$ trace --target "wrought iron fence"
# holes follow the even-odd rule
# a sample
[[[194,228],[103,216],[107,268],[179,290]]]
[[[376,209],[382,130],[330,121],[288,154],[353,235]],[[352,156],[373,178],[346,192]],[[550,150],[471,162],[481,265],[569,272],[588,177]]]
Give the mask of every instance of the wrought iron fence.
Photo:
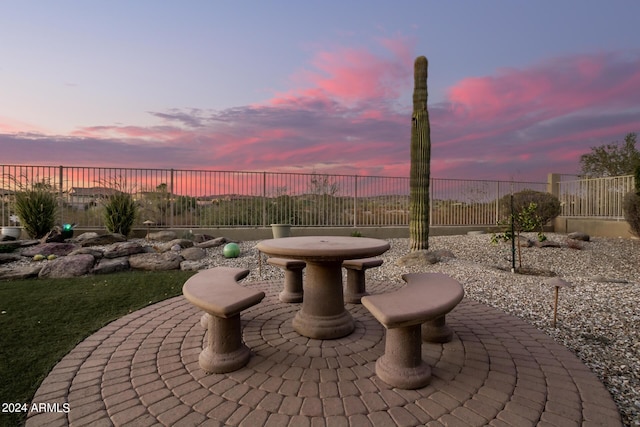
[[[615,219],[620,219],[624,218],[623,207],[623,202],[625,195],[634,189],[634,179],[633,175],[601,178],[583,179],[562,181],[558,183],[558,192],[557,196],[561,202],[562,211],[560,216],[577,217],[599,217]]]
[[[257,172],[81,167],[0,165],[0,225],[8,225],[15,216],[12,203],[14,192],[37,185],[57,194],[59,202],[57,223],[76,223],[79,228],[103,228],[103,201],[113,193],[124,192],[132,194],[140,208],[136,226],[142,229],[144,220],[152,220],[157,226],[195,228],[238,227],[261,227],[276,223],[287,223],[299,226],[407,226],[409,221],[409,177],[395,177]],[[430,211],[431,225],[494,225],[499,219],[499,200],[508,194],[526,189],[546,191],[547,182],[520,182],[436,179],[430,181]]]

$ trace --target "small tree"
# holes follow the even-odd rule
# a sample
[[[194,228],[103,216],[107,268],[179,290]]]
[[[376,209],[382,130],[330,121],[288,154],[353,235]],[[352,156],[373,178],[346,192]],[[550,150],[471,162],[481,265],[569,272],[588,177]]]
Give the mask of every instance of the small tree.
[[[582,176],[590,177],[602,177],[628,175],[632,174],[637,167],[640,167],[640,153],[635,146],[637,139],[637,133],[628,133],[625,137],[624,144],[614,143],[602,145],[598,147],[591,147],[592,153],[582,155],[580,159]]]
[[[497,243],[499,239],[506,241],[514,239],[517,246],[519,267],[522,268],[522,257],[520,241],[521,232],[538,231],[538,237],[539,241],[543,241],[547,239],[542,230],[544,223],[542,219],[537,213],[538,206],[532,202],[527,206],[515,211],[506,219],[497,224],[505,227],[505,231],[501,234],[493,234],[492,239],[493,243]],[[515,235],[510,231],[512,227]]]

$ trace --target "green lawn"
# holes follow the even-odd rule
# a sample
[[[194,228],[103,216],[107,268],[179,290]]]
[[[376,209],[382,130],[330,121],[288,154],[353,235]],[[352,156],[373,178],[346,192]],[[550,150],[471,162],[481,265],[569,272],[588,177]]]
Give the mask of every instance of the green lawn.
[[[85,338],[108,323],[131,312],[156,302],[181,294],[182,285],[194,272],[169,271],[165,272],[128,272],[71,279],[40,279],[0,282],[0,403],[29,403],[41,382],[59,360]],[[23,424],[25,417],[0,413],[0,425],[15,426]]]

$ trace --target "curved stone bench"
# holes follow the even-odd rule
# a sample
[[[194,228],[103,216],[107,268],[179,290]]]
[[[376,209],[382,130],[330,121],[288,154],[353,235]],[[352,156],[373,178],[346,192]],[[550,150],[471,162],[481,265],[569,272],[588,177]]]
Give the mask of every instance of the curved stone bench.
[[[375,370],[378,377],[391,386],[404,389],[414,389],[426,386],[431,379],[431,367],[422,360],[421,324],[441,317],[452,310],[463,298],[464,292],[461,284],[447,275],[439,273],[428,273],[429,277],[424,277],[419,281],[411,276],[407,285],[394,292],[363,297],[361,302],[386,329],[385,353],[376,361]]]
[[[428,320],[422,324],[421,329],[422,340],[426,342],[437,343],[445,343],[450,341],[453,336],[453,331],[446,323],[446,316],[443,315],[432,320]],[[432,282],[439,283],[443,280],[442,278],[443,274],[437,273],[410,273],[402,275],[402,279],[409,285],[416,286],[422,286],[426,283]],[[454,280],[447,276],[446,276],[450,280]]]
[[[305,261],[273,257],[266,260],[269,264],[283,269],[285,273],[283,291],[279,294],[279,298],[282,302],[289,303],[299,303],[303,301],[303,280],[302,271],[306,266]]]
[[[342,265],[347,271],[347,277],[344,295],[344,299],[346,303],[360,304],[362,296],[367,296],[365,278],[365,272],[367,269],[377,267],[383,264],[383,260],[376,258],[367,258],[363,259],[344,260]]]
[[[203,270],[188,279],[183,286],[183,294],[187,300],[208,314],[207,319],[208,337],[207,345],[199,355],[199,365],[206,373],[224,373],[234,371],[246,365],[250,357],[250,349],[242,342],[241,320],[240,315],[241,311],[259,303],[265,296],[264,292],[251,289],[241,286],[236,282],[249,275],[249,270],[237,268],[216,267],[211,269]]]

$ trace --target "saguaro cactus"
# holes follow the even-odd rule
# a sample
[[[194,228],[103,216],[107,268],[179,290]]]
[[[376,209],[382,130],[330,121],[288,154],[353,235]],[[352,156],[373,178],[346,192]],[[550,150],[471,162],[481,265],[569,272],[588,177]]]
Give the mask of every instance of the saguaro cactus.
[[[410,242],[410,251],[428,249],[429,225],[429,203],[430,157],[431,148],[429,116],[427,106],[428,93],[427,89],[428,61],[424,55],[415,59],[414,68],[413,112],[412,117],[411,141],[410,192],[410,216],[409,220]]]

